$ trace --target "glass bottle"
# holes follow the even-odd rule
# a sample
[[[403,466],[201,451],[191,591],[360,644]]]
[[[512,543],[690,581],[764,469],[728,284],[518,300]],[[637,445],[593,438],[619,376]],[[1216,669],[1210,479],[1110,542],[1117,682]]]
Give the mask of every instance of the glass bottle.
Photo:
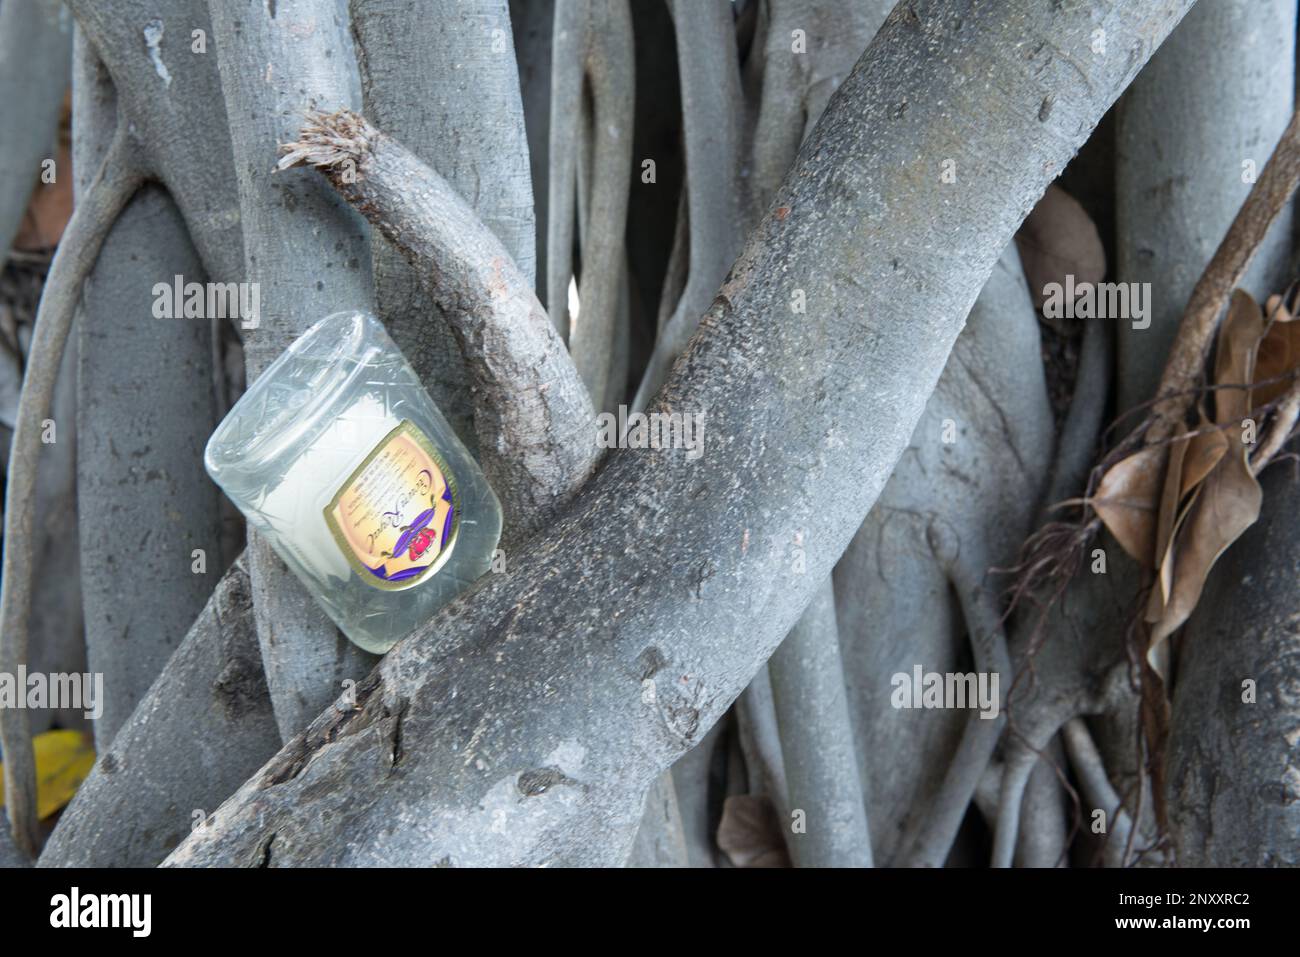
[[[337,313],[315,323],[256,379],[214,432],[206,447],[205,465],[210,475],[299,577],[348,638],[366,651],[383,653],[489,569],[502,527],[501,506],[478,466],[434,404],[406,360],[375,317],[362,313]]]

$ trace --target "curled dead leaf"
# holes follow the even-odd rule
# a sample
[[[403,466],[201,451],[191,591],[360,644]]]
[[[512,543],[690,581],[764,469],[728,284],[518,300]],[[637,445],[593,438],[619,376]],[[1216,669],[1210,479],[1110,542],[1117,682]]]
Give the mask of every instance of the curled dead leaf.
[[[1201,485],[1184,521],[1176,534],[1173,547],[1175,558],[1169,598],[1158,621],[1153,624],[1147,659],[1162,677],[1160,645],[1189,618],[1197,603],[1212,567],[1225,550],[1258,519],[1262,497],[1262,491],[1249,466],[1246,447],[1231,429],[1228,434],[1231,447]]]
[[[1279,296],[1272,296],[1265,305],[1265,316],[1268,323],[1267,330],[1257,349],[1253,380],[1256,384],[1251,393],[1251,406],[1258,408],[1276,400],[1289,388],[1295,375],[1300,369],[1300,327]]]
[[[1255,355],[1265,330],[1263,314],[1258,305],[1250,295],[1239,289],[1233,292],[1227,313],[1219,332],[1214,367],[1215,399],[1215,421],[1221,425],[1239,423],[1251,413],[1250,385],[1254,377]]]
[[[733,795],[725,799],[722,817],[717,834],[717,843],[735,867],[791,867],[777,812],[768,797],[759,795]]]
[[[1073,275],[1075,284],[1100,282],[1105,277],[1106,265],[1105,252],[1096,226],[1081,205],[1060,187],[1052,184],[1023,223],[1015,238],[1028,284],[1036,307],[1042,308],[1045,298],[1044,288],[1051,283],[1065,284],[1066,275]]]
[[[1114,464],[1104,475],[1089,503],[1125,552],[1145,567],[1152,568],[1157,536],[1158,509],[1168,452],[1165,446],[1144,448]]]

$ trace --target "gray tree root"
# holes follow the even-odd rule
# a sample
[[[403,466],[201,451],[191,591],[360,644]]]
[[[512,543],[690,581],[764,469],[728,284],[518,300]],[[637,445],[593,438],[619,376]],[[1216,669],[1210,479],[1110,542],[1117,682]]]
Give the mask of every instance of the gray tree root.
[[[0,6],[0,129],[8,131],[4,150],[0,152],[0,252],[6,259],[40,173],[42,160],[53,158],[61,109],[70,74],[74,24],[61,0],[17,0]],[[56,170],[58,176],[71,175],[69,170]]]
[[[484,471],[502,501],[508,523],[507,541],[514,543],[548,522],[589,476],[597,458],[594,410],[562,341],[531,290],[531,282],[517,269],[506,250],[446,181],[400,144],[348,110],[329,115],[314,114],[296,142],[287,144],[280,168],[312,164],[408,258],[431,300],[438,304],[460,344],[479,394],[474,419]]]
[[[625,867],[687,867],[689,862],[682,821],[671,772],[665,771],[658,776],[648,792],[642,820]]]
[[[754,40],[763,50],[749,59],[750,71],[762,71],[759,80],[748,79],[761,88],[748,182],[745,221],[754,222],[762,215],[794,158],[801,141],[819,117],[829,96],[842,80],[888,12],[877,4],[855,5],[850,11],[797,1],[767,4],[766,37]],[[840,699],[831,698],[815,716],[821,737],[816,747],[827,749],[827,761],[818,768],[816,760],[802,769],[820,780],[790,781],[788,798],[783,784],[776,800],[787,822],[792,808],[799,807],[808,813],[806,796],[825,793],[829,804],[812,808],[814,818],[830,819],[846,840],[842,853],[826,842],[826,830],[811,841],[790,831],[785,838],[797,866],[830,866],[837,862],[870,867],[872,859],[861,786],[847,707],[837,707],[833,701],[843,699],[844,678],[839,656],[839,634],[825,629],[834,624],[833,585],[828,583],[825,597],[833,603],[829,616],[815,600],[787,640],[806,645],[803,654],[776,654],[759,676],[766,682],[796,689],[840,690]],[[806,735],[792,724],[800,719],[791,711],[781,723],[781,751],[790,751],[785,742]],[[708,200],[716,234],[731,208],[717,199]],[[812,31],[813,54],[794,52],[796,30],[802,31],[804,45]],[[739,713],[743,741],[751,712],[743,707]],[[722,172],[715,188],[738,188]],[[833,681],[826,670],[833,651],[837,676]],[[679,222],[679,241],[684,248],[690,241]],[[730,69],[723,57],[719,66],[727,78]],[[828,23],[840,20],[832,36]],[[855,836],[851,832],[861,823],[863,831]],[[665,315],[660,328],[671,319]],[[772,760],[781,761],[780,750]]]
[[[876,859],[897,862],[911,841],[923,834],[934,846],[922,855],[927,863],[942,864],[998,738],[1001,721],[972,717],[968,720],[951,711],[894,708],[891,675],[912,673],[915,666],[942,673],[962,671],[963,635],[969,634],[977,670],[998,671],[1003,693],[1010,681],[997,596],[1001,585],[987,570],[1010,564],[1033,518],[1046,481],[1053,441],[1036,316],[1015,247],[1009,244],[981,292],[907,450],[876,505],[836,570],[836,598],[854,723]],[[887,756],[905,752],[917,758],[902,764]],[[950,757],[961,757],[958,766],[942,771]],[[958,736],[970,739],[959,749]]]
[[[1066,865],[1070,826],[1066,814],[1064,778],[1065,772],[1064,751],[1058,738],[1054,738],[1034,767],[1027,785],[1016,857],[1019,867],[1050,868]]]
[[[763,53],[751,56],[746,67],[746,86],[758,89],[748,185],[751,219],[762,214],[789,168],[800,144],[822,113],[827,100],[852,67],[894,5],[892,0],[861,0],[847,4],[831,0],[768,0],[761,8],[762,21],[754,43]]]
[[[8,257],[12,240],[19,229],[46,159],[56,159],[57,133],[68,79],[73,37],[73,20],[59,0],[23,0],[0,7],[0,129],[8,131],[0,160],[0,255]],[[84,670],[85,656],[82,634],[80,557],[76,529],[75,349],[68,349],[62,359],[49,415],[58,427],[57,443],[43,448],[36,486],[36,526],[31,559],[38,568],[58,568],[59,574],[42,576],[34,583],[30,624],[28,671],[71,673]],[[32,733],[40,733],[56,722],[64,728],[84,726],[82,710],[64,709],[29,710]],[[63,166],[54,168],[56,178],[73,177],[74,171]],[[100,157],[96,157],[85,178],[92,177]],[[7,428],[0,439],[7,447],[10,436]],[[16,393],[20,374],[14,369]]]
[[[103,712],[94,725],[97,751],[102,754],[148,689],[203,606],[224,566],[220,561],[218,493],[201,468],[203,444],[215,423],[213,390],[194,386],[212,380],[208,324],[176,317],[170,321],[152,317],[152,283],[180,274],[188,281],[206,278],[177,207],[161,187],[148,186],[138,191],[109,232],[85,287],[77,322],[79,367],[77,376],[78,494],[95,506],[79,510],[80,551],[96,573],[83,581],[87,654],[91,671],[104,674]],[[74,155],[80,194],[108,148],[115,120],[116,99],[106,71],[81,33],[76,44]],[[203,550],[206,572],[194,572],[195,548]]]
[[[295,137],[308,108],[358,108],[360,94],[346,21],[335,0],[317,0],[279,6],[241,0],[214,0],[211,7],[221,79],[233,149],[243,160],[235,171],[243,230],[246,280],[260,283],[260,324],[244,331],[244,352],[250,381],[314,322],[330,313],[351,309],[374,311],[368,226],[310,171],[274,172],[280,144]],[[343,681],[360,678],[375,660],[342,637],[317,603],[260,536],[250,532],[247,554],[266,675],[282,736],[288,741],[341,692]]]
[[[67,0],[80,28],[111,75],[120,116],[134,125],[140,147],[135,163],[162,181],[182,213],[209,277],[225,282],[245,279],[235,167],[208,6],[203,0]],[[204,37],[204,52],[194,52],[195,30]]]
[[[94,183],[70,220],[53,261],[37,315],[11,448],[4,518],[3,582],[0,586],[0,672],[14,674],[28,659],[28,625],[32,599],[35,483],[43,447],[44,422],[50,410],[60,364],[83,283],[91,269],[112,223],[142,180],[132,158],[133,142],[121,126]],[[33,855],[38,847],[35,814],[35,774],[28,712],[21,708],[0,708],[0,746],[5,756],[5,804],[18,848]]]
[[[1079,781],[1083,799],[1088,803],[1083,809],[1086,823],[1091,825],[1093,815],[1097,810],[1103,812],[1106,831],[1104,858],[1106,865],[1112,867],[1123,866],[1126,849],[1130,844],[1131,818],[1125,809],[1123,800],[1110,783],[1103,760],[1083,718],[1075,717],[1063,726],[1062,735],[1072,766]]]
[[[1300,570],[1300,544],[1296,516],[1297,487],[1294,470],[1284,465],[1261,476],[1265,491],[1261,518],[1221,559],[1183,636],[1176,677],[1167,765],[1167,797],[1176,859],[1180,866],[1223,867],[1294,867],[1300,864],[1300,774],[1294,745],[1300,725],[1300,645],[1296,639],[1296,622],[1300,617],[1296,583]]]
[[[744,200],[740,180],[742,95],[731,4],[671,0],[670,5],[678,45],[686,162],[687,223],[689,232],[686,283],[671,315],[661,329],[632,406],[638,410],[648,406],[668,376],[669,369],[687,343],[740,250],[744,234]]]
[[[253,619],[247,571],[241,558],[224,576],[177,651],[108,749],[101,752],[94,768],[63,813],[40,858],[40,866],[154,867],[280,745],[280,740],[265,683]]]
[[[1252,186],[1246,173],[1261,171],[1291,117],[1294,94],[1296,5],[1288,0],[1208,0],[1197,5],[1120,101],[1117,147],[1118,277],[1125,282],[1151,282],[1151,326],[1140,329],[1125,321],[1119,323],[1119,404],[1122,412],[1153,397],[1191,291]],[[1273,227],[1246,279],[1246,287],[1261,298],[1284,285],[1290,238],[1289,211]]]
[[[851,734],[833,590],[829,578],[770,661],[772,689],[786,774],[790,813],[803,815],[803,829],[794,829],[790,817],[783,821],[793,862],[800,867],[871,867],[872,855],[865,806]]]
[[[533,188],[525,159],[532,140],[525,140],[519,78],[511,51],[511,31],[504,0],[436,0],[420,4],[417,16],[404,0],[367,0],[350,4],[366,117],[445,179],[501,243],[531,287],[534,274]],[[441,412],[473,452],[479,447],[472,427],[476,399],[465,361],[440,306],[426,293],[414,268],[389,243],[375,242],[372,254],[378,309],[387,328],[420,377]]]
[[[595,405],[604,409],[611,373],[615,337],[620,333],[618,319],[631,162],[634,85],[632,26],[627,0],[557,0],[555,18],[549,157],[550,162],[547,287],[550,317],[567,341],[576,367]],[[572,266],[574,212],[580,188],[577,163],[584,78],[591,91],[591,169],[583,217],[578,316],[569,316],[567,299]]]
[[[706,413],[714,452],[692,462],[679,452],[616,452],[546,537],[530,540],[511,575],[489,578],[398,645],[357,689],[356,708],[324,714],[249,781],[167,859],[171,864],[619,863],[624,860],[652,778],[700,738],[788,632],[868,511],[905,447],[979,289],[1023,216],[1151,51],[1188,8],[1187,2],[1084,4],[1052,10],[1028,1],[974,6],[916,0],[893,14],[831,103],[776,200],[785,215],[765,218],[660,396],[659,407]],[[1085,50],[1100,24],[1121,56],[1097,57],[1081,77],[1077,59],[1057,57],[1059,48]],[[802,281],[811,308],[799,327],[769,319],[788,302],[790,281]],[[931,148],[939,128],[950,141],[960,180],[943,190]],[[802,576],[781,560],[797,536],[809,559]],[[738,636],[737,620],[757,623]]]
[[[1251,189],[1246,162],[1259,174],[1291,118],[1294,97],[1296,5],[1281,1],[1216,0],[1198,4],[1121,100],[1119,112],[1116,177],[1120,280],[1152,283],[1151,328],[1139,329],[1121,321],[1118,332],[1118,403],[1124,412],[1156,395],[1178,391],[1199,380],[1215,319],[1235,279],[1215,287],[1201,281],[1208,264]],[[1132,726],[1138,703],[1133,696],[1125,706],[1095,722],[1096,739],[1122,795],[1135,795],[1143,761]],[[1290,232],[1288,207],[1267,234],[1242,282],[1260,296],[1278,290],[1284,282]],[[1169,354],[1185,311],[1195,310],[1199,299],[1203,334],[1190,339],[1180,354]],[[1185,396],[1156,408],[1176,420],[1191,400]],[[1151,825],[1149,795],[1140,825],[1144,833]]]
[[[555,0],[510,0],[509,7],[514,37],[514,47],[521,90],[531,179],[535,225],[536,294],[540,302],[547,303],[546,276],[549,261],[546,242],[548,229],[550,112],[554,10]]]
[[[202,469],[203,447],[215,424],[214,397],[210,388],[212,355],[209,324],[184,318],[158,319],[150,311],[152,284],[177,275],[201,282],[205,277],[177,207],[159,186],[141,189],[111,229],[87,283],[79,325],[81,362],[78,379],[78,493],[89,506],[79,513],[83,560],[96,572],[83,580],[89,670],[104,674],[103,713],[95,723],[96,750],[102,754],[145,694],[202,608],[221,573],[217,490]]]

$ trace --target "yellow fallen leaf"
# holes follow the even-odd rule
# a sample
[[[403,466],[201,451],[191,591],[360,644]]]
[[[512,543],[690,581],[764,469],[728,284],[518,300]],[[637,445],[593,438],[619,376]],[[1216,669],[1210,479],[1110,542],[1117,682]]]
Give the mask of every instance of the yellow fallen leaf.
[[[52,730],[36,735],[33,740],[37,779],[37,816],[43,820],[67,805],[94,765],[95,753],[88,736],[74,730]],[[3,764],[0,764],[0,807],[3,807]]]

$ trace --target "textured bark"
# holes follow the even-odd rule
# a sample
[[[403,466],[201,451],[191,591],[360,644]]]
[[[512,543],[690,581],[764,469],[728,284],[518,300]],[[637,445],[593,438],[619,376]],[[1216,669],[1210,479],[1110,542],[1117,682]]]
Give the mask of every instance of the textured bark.
[[[131,161],[132,142],[125,129],[121,126],[94,183],[69,222],[54,258],[38,312],[11,445],[4,517],[3,581],[0,585],[0,672],[13,674],[30,660],[28,645],[34,574],[36,480],[43,450],[50,447],[42,438],[82,283],[90,271],[112,222],[139,186],[141,175]],[[32,855],[38,846],[35,816],[35,776],[28,711],[21,708],[0,708],[0,746],[5,756],[5,786],[6,807],[18,847]]]
[[[1300,604],[1295,584],[1300,574],[1300,541],[1296,518],[1297,485],[1293,469],[1282,466],[1263,475],[1264,505],[1259,521],[1225,554],[1213,574],[1180,646],[1169,748],[1167,794],[1177,862],[1182,867],[1294,867],[1300,865],[1300,767],[1295,744],[1300,723]],[[1243,701],[1246,680],[1254,682],[1254,703]]]
[[[808,609],[774,654],[770,663],[773,696],[786,774],[789,809],[804,814],[803,829],[794,830],[789,816],[783,822],[795,866],[870,867],[872,854],[859,771],[851,737],[833,589],[830,579],[816,592]]]
[[[250,0],[214,0],[211,7],[221,79],[233,149],[241,161],[235,170],[243,231],[244,279],[260,284],[261,324],[244,332],[244,352],[250,381],[315,321],[331,313],[353,309],[374,312],[368,227],[313,172],[302,170],[274,173],[279,144],[294,138],[308,108],[358,108],[360,91],[344,12],[334,0],[317,0],[281,6]],[[308,592],[258,534],[249,535],[248,560],[267,681],[283,738],[288,740],[341,692],[344,680],[360,678],[375,660],[343,638]]]
[[[644,813],[626,867],[685,867],[690,864],[672,774],[666,770],[656,778],[647,795]]]
[[[607,408],[615,341],[619,334],[619,297],[623,282],[623,254],[631,164],[634,69],[631,14],[626,0],[557,0],[555,18],[549,157],[550,161],[547,286],[549,316],[565,338],[581,377],[597,408]],[[573,270],[573,227],[575,208],[581,221],[581,265],[578,275],[579,316],[570,316],[567,297]],[[575,107],[583,101],[584,81],[590,89],[590,121],[584,131],[584,114]],[[578,157],[588,151],[590,156],[589,184],[584,187]],[[590,136],[590,151],[576,149],[584,135]]]
[[[204,281],[203,270],[176,206],[159,186],[143,188],[115,223],[87,283],[80,325],[78,493],[89,506],[79,512],[83,562],[95,571],[83,581],[89,668],[105,676],[104,711],[95,724],[97,750],[103,751],[143,697],[207,599],[221,572],[217,491],[202,469],[203,446],[216,423],[211,383],[210,327],[202,319],[155,319],[150,310],[152,284],[162,278],[183,275],[187,281]],[[205,573],[193,571],[195,548],[204,551]]]
[[[536,292],[540,302],[547,303],[546,279],[549,182],[550,95],[551,57],[555,0],[510,0],[509,7],[512,22],[517,70],[520,83],[534,208],[535,232]]]
[[[1243,161],[1252,160],[1259,174],[1291,117],[1294,94],[1296,5],[1286,0],[1206,0],[1197,5],[1120,101],[1117,147],[1118,279],[1127,282],[1151,282],[1153,292],[1151,328],[1135,330],[1130,322],[1119,322],[1119,404],[1124,411],[1152,399],[1192,290],[1252,186],[1244,178]],[[1262,298],[1284,285],[1290,237],[1290,210],[1271,230],[1246,279],[1246,289]]]
[[[370,0],[354,2],[352,16],[366,117],[443,177],[498,239],[531,287],[534,274],[533,188],[526,159],[530,141],[525,139],[519,79],[511,49],[511,26],[503,0],[419,0]],[[431,299],[403,255],[386,243],[375,242],[372,254],[378,309],[386,327],[422,379],[438,407],[470,449],[478,449],[471,421],[483,398],[474,392],[464,360],[440,306]]]
[[[349,111],[313,116],[297,141],[287,145],[281,168],[304,163],[321,169],[335,188],[407,257],[430,299],[439,306],[462,351],[478,394],[474,419],[484,471],[502,502],[508,527],[504,536],[508,546],[548,523],[589,476],[596,462],[595,415],[585,388],[559,336],[532,292],[531,281],[513,264],[508,253],[449,184],[403,146]]]
[[[108,749],[100,750],[97,762],[49,838],[39,862],[41,866],[154,867],[235,788],[279,747],[280,741],[262,671],[247,571],[241,558],[227,573],[166,667]]]
[[[943,862],[989,754],[954,791],[944,770],[965,724],[980,732],[990,753],[999,723],[947,710],[900,710],[893,707],[891,677],[920,665],[926,672],[998,671],[1003,693],[1011,683],[1006,662],[990,646],[992,625],[1000,614],[997,597],[1005,584],[988,570],[1012,564],[1042,498],[1053,447],[1052,425],[1041,361],[1038,323],[1014,243],[1007,247],[980,295],[908,447],[875,506],[835,570],[836,596],[853,723],[877,862],[897,863],[904,849],[903,827],[926,830]],[[913,754],[916,760],[899,763],[892,755]],[[953,442],[944,442],[945,423],[951,424]],[[942,795],[948,802],[942,814],[936,809]]]
[[[667,377],[670,367],[684,348],[740,250],[744,233],[740,121],[743,104],[731,7],[728,3],[674,0],[670,4],[678,46],[686,160],[686,200],[689,235],[686,283],[673,311],[662,327],[633,404],[638,409],[649,405]]]
[[[0,129],[7,131],[4,150],[0,152],[0,252],[7,258],[10,246],[19,227],[33,189],[40,177],[42,160],[53,158],[61,109],[70,73],[73,38],[73,22],[61,0],[18,0],[0,5]],[[57,176],[68,176],[69,170],[56,170]]]
[[[80,27],[111,75],[120,116],[131,121],[139,144],[133,162],[162,180],[182,213],[210,278],[224,282],[245,279],[239,203],[225,106],[218,71],[213,27],[206,0],[67,0]],[[193,31],[201,31],[207,42],[206,53],[192,53]]]
[[[832,102],[728,282],[660,396],[660,406],[708,414],[712,453],[692,462],[681,453],[618,452],[544,538],[531,540],[510,576],[493,576],[397,646],[359,688],[356,709],[322,716],[245,785],[169,858],[170,863],[616,863],[625,859],[651,780],[710,726],[787,633],[873,503],[914,429],[972,302],[1020,220],[1102,113],[1188,7],[1187,2],[1090,4],[1054,10],[1029,1],[994,5],[919,1],[897,9]],[[1082,76],[1078,58],[1057,56],[1060,48],[1084,50],[1100,24],[1117,54],[1096,58]],[[803,283],[811,308],[798,326],[769,319],[787,304],[792,276]],[[940,129],[960,172],[958,182],[943,189],[932,147]],[[784,560],[796,539],[808,553],[806,573],[796,575]]]

